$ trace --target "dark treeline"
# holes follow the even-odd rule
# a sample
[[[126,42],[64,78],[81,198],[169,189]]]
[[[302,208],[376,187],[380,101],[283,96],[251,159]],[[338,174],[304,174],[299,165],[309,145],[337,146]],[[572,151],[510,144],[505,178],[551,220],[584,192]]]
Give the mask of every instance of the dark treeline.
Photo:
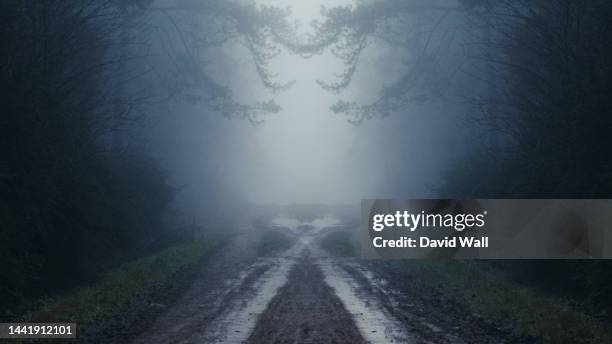
[[[471,24],[489,33],[475,44],[478,48],[472,57],[487,67],[481,78],[486,81],[488,93],[468,101],[476,108],[471,112],[473,123],[489,130],[489,139],[484,149],[476,150],[456,168],[450,170],[446,186],[439,192],[452,197],[507,198],[610,198],[612,194],[612,138],[610,134],[612,129],[612,47],[608,38],[612,32],[612,3],[605,1],[579,1],[544,0],[540,1],[513,1],[475,2],[470,16]],[[609,316],[612,309],[612,265],[607,261],[558,261],[495,262],[518,281],[588,302]]]
[[[119,69],[131,56],[121,54],[121,35],[134,30],[137,23],[126,21],[126,8],[115,7],[112,3],[79,1],[3,1],[0,7],[3,20],[0,29],[3,54],[1,91],[2,103],[1,132],[2,152],[0,206],[1,236],[0,259],[3,271],[0,283],[0,304],[8,307],[30,297],[68,286],[96,275],[99,271],[150,248],[164,231],[163,215],[172,198],[172,191],[159,167],[150,159],[117,143],[120,132],[137,120],[140,114],[130,109],[133,104],[116,90],[120,81]]]
[[[2,270],[0,281],[0,315],[25,301],[53,293],[92,279],[110,267],[166,245],[180,236],[168,215],[176,189],[168,183],[166,175],[155,160],[140,145],[132,134],[157,106],[187,99],[192,103],[207,104],[210,111],[257,121],[257,116],[279,110],[272,101],[247,106],[236,102],[228,89],[214,82],[204,71],[204,50],[245,36],[264,87],[275,89],[284,87],[269,76],[265,64],[275,48],[270,41],[270,25],[283,26],[284,12],[270,8],[258,9],[253,5],[227,1],[182,1],[179,6],[172,1],[162,2],[158,8],[149,0],[117,1],[68,0],[40,1],[8,1],[0,3],[0,39],[2,50],[0,93],[2,110],[0,119],[0,259]]]
[[[482,31],[489,31],[478,41],[474,41],[472,57],[487,67],[481,77],[486,83],[487,93],[471,100],[475,107],[471,118],[490,131],[491,138],[484,156],[469,160],[451,174],[446,192],[465,197],[548,198],[608,198],[612,193],[612,163],[610,159],[612,119],[610,111],[612,88],[612,46],[607,38],[612,32],[612,5],[605,1],[573,1],[548,0],[529,2],[525,1],[473,2],[475,7],[470,14],[470,24]]]
[[[248,105],[235,101],[230,91],[206,75],[205,51],[234,39],[243,39],[262,85],[273,92],[288,88],[290,83],[278,83],[267,70],[267,61],[278,54],[281,46],[306,57],[330,48],[346,65],[337,81],[320,80],[321,87],[336,93],[348,87],[358,68],[360,57],[373,42],[390,44],[405,62],[405,74],[389,82],[372,104],[341,100],[330,109],[347,115],[356,124],[372,118],[403,114],[415,104],[443,103],[465,115],[472,131],[484,137],[450,169],[443,185],[437,190],[441,197],[466,198],[609,198],[612,194],[611,130],[612,80],[612,2],[601,0],[457,0],[400,0],[358,1],[356,6],[323,9],[323,20],[314,24],[314,34],[305,41],[298,40],[286,20],[288,11],[225,0],[133,1],[56,0],[30,1],[5,0],[0,3],[1,74],[0,159],[0,304],[4,311],[28,298],[59,290],[97,276],[108,267],[159,247],[174,235],[174,225],[166,219],[175,192],[158,164],[130,138],[133,130],[156,108],[169,108],[172,101],[204,102],[211,111],[257,123],[264,113],[280,111],[271,100]],[[612,271],[608,262],[540,261],[498,264],[519,281],[591,301],[612,310]]]
[[[482,43],[483,52],[477,57],[489,65],[489,94],[475,103],[480,110],[475,112],[475,120],[489,129],[492,137],[489,148],[483,152],[476,152],[471,160],[463,162],[460,168],[451,171],[446,192],[465,197],[530,198],[610,198],[612,194],[612,138],[610,134],[612,129],[612,46],[607,38],[612,34],[612,3],[604,1],[574,1],[548,0],[544,1],[511,1],[493,2],[476,10],[482,21],[491,28],[490,40]],[[587,301],[599,310],[612,311],[612,265],[607,261],[533,261],[529,262],[508,262],[499,264],[519,281]]]
[[[403,60],[404,74],[388,76],[375,101],[364,104],[358,101],[339,101],[331,107],[334,112],[344,114],[355,124],[374,118],[422,112],[416,105],[443,103],[453,104],[449,116],[464,116],[472,135],[484,138],[457,168],[450,170],[447,183],[437,192],[444,197],[606,198],[612,193],[609,131],[612,127],[610,111],[612,48],[607,38],[612,30],[610,19],[612,6],[608,1],[522,0],[465,0],[409,1],[393,0],[371,1],[364,0],[353,6],[324,9],[324,20],[315,24],[316,34],[308,46],[311,51],[319,51],[331,45],[336,56],[344,62],[345,70],[336,81],[320,81],[323,88],[339,93],[349,86],[360,65],[360,58],[370,47],[391,46],[390,61]]]
[[[408,1],[396,0],[363,1],[357,6],[326,9],[325,20],[316,25],[318,33],[311,44],[313,51],[332,44],[337,56],[344,61],[346,68],[338,81],[321,83],[329,91],[338,92],[349,86],[359,66],[360,57],[374,42],[394,47],[393,53],[403,57],[405,73],[388,82],[376,101],[366,104],[341,100],[331,108],[334,112],[346,114],[353,123],[394,115],[418,116],[418,105],[425,103],[450,103],[455,107],[454,116],[463,116],[476,144],[466,144],[466,153],[449,168],[444,181],[436,190],[439,197],[454,198],[609,198],[612,194],[612,111],[612,47],[609,38],[612,33],[612,5],[609,1],[529,0],[508,0]],[[607,261],[522,261],[497,264],[519,281],[587,301],[601,309],[612,310],[612,266]]]

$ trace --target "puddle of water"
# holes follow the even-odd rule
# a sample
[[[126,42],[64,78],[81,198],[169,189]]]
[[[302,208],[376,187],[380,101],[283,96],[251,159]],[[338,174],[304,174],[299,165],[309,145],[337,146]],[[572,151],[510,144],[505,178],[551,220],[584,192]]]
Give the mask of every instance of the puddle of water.
[[[330,259],[320,259],[318,263],[324,274],[326,283],[334,289],[336,294],[343,303],[344,307],[353,315],[358,328],[366,340],[370,343],[414,343],[417,341],[407,333],[399,321],[386,313],[375,297],[367,297],[358,293],[358,283],[345,271],[332,262]]]

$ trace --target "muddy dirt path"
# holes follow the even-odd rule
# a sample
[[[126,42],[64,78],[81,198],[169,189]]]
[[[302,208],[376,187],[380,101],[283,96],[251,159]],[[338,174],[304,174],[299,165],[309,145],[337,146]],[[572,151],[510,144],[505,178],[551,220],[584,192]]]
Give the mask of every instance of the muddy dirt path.
[[[321,270],[314,264],[308,253],[304,253],[290,273],[288,283],[279,290],[278,294],[273,298],[265,312],[260,317],[256,326],[247,343],[364,343],[365,341],[354,322],[351,314],[347,312],[342,303],[330,286],[326,284]]]
[[[413,311],[410,295],[400,289],[393,279],[393,269],[385,262],[361,261],[357,259],[331,257],[320,248],[319,241],[327,232],[341,223],[331,217],[305,223],[288,219],[278,219],[269,225],[284,231],[295,239],[292,247],[271,257],[258,257],[254,245],[256,233],[247,231],[201,272],[200,276],[187,292],[148,328],[132,343],[291,343],[431,343],[500,343],[499,338],[471,334],[464,340],[454,321],[455,315],[441,328],[436,320]]]

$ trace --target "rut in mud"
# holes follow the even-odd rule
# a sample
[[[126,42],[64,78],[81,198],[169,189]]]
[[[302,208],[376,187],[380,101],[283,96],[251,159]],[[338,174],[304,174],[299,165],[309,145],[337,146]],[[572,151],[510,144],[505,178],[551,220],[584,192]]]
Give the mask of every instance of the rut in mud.
[[[332,257],[320,248],[319,240],[340,223],[336,220],[325,218],[306,223],[282,217],[268,226],[282,231],[293,238],[293,244],[289,249],[271,256],[258,256],[255,247],[257,234],[254,228],[246,229],[228,249],[202,270],[201,275],[187,292],[174,304],[168,307],[161,316],[135,339],[132,343],[225,343],[229,344],[250,343],[294,343],[298,344],[319,343],[463,343],[475,342],[490,343],[504,343],[498,336],[487,336],[488,329],[478,332],[482,327],[466,322],[469,318],[455,312],[435,313],[426,306],[414,308],[418,297],[399,289],[405,281],[394,277],[392,263]],[[461,329],[471,329],[469,333]]]
[[[294,267],[289,276],[288,282],[273,299],[265,312],[261,315],[257,326],[249,339],[247,343],[297,343],[301,344],[312,343],[365,343],[351,316],[346,310],[332,288],[325,283],[323,275],[318,266],[312,263],[312,258],[306,253]]]

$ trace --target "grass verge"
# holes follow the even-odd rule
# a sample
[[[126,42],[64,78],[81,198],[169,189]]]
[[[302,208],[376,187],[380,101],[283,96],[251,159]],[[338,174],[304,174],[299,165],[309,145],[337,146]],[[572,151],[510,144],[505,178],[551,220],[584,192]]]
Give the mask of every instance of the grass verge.
[[[344,230],[338,230],[329,233],[322,239],[321,243],[321,247],[330,253],[336,256],[354,256],[356,251],[355,247],[352,241],[352,237],[348,231]]]
[[[260,234],[257,249],[258,255],[270,255],[280,251],[288,249],[292,244],[290,239],[283,233],[277,230],[263,230]]]
[[[503,273],[485,262],[458,261],[450,262],[422,261],[406,261],[404,266],[414,278],[415,286],[424,292],[433,291],[471,313],[500,324],[511,331],[516,337],[529,337],[538,339],[545,343],[563,344],[568,343],[612,343],[612,334],[609,326],[591,316],[572,307],[568,301],[542,293],[509,280]]]
[[[151,305],[162,300],[195,272],[196,268],[206,261],[211,255],[229,239],[230,234],[218,232],[205,234],[198,238],[173,245],[156,253],[122,265],[104,274],[97,282],[90,285],[77,288],[63,295],[46,300],[39,309],[31,313],[27,320],[34,322],[77,322],[79,341],[95,341],[101,338],[90,338],[102,335],[105,339],[118,335],[114,332],[125,330],[132,321],[140,318],[146,313],[154,313],[149,310]]]

